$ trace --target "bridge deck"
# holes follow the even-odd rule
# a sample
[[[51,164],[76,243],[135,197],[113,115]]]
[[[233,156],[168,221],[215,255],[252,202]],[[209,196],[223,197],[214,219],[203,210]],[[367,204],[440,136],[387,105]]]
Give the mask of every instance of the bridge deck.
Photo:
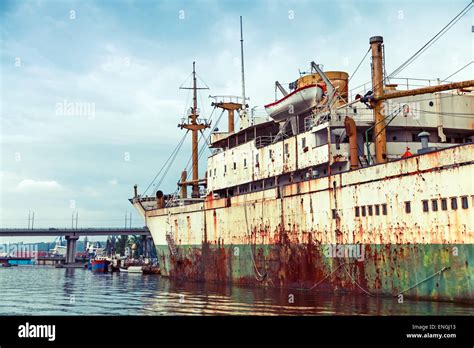
[[[20,228],[0,228],[0,237],[11,237],[34,236],[97,236],[120,235],[138,235],[151,236],[151,235],[147,227],[141,228],[80,228],[76,229],[70,228],[47,228],[43,229],[39,228],[32,229]]]

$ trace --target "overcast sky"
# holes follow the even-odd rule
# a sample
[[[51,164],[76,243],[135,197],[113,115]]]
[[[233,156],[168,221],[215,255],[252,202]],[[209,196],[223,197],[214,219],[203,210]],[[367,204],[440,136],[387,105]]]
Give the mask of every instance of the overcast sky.
[[[132,195],[135,182],[142,191],[150,182],[183,134],[177,126],[190,102],[188,92],[178,89],[192,71],[192,62],[196,61],[198,74],[211,89],[200,92],[201,117],[210,117],[211,111],[209,95],[240,94],[239,15],[244,19],[246,82],[251,106],[261,106],[274,100],[274,81],[289,82],[298,78],[298,69],[306,70],[312,60],[324,65],[324,70],[342,70],[352,73],[367,50],[370,36],[384,36],[387,71],[391,72],[425,43],[470,2],[465,0],[437,1],[209,1],[50,1],[0,1],[1,50],[0,65],[1,78],[0,227],[27,227],[28,210],[35,211],[35,227],[70,226],[72,210],[79,213],[79,226],[123,226],[125,212],[134,212],[128,200]],[[473,10],[399,76],[423,78],[445,78],[473,59]],[[180,172],[190,156],[190,145],[187,141],[162,185],[163,191],[174,192]],[[351,87],[370,81],[368,58],[351,81]],[[450,80],[472,79],[473,65]],[[133,213],[133,225],[140,226],[144,223]],[[67,113],[67,105],[82,107]],[[226,129],[224,120],[218,128]]]

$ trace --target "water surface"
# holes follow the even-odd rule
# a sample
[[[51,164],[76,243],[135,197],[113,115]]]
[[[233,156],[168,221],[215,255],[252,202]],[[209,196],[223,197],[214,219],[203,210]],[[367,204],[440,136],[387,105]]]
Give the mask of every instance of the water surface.
[[[472,307],[467,305],[425,301],[413,301],[405,300],[402,305],[392,298],[374,298],[363,295],[340,295],[328,294],[312,291],[249,288],[198,283],[173,281],[160,276],[122,273],[104,274],[96,274],[84,269],[64,269],[47,266],[21,266],[0,269],[0,315],[472,315]]]

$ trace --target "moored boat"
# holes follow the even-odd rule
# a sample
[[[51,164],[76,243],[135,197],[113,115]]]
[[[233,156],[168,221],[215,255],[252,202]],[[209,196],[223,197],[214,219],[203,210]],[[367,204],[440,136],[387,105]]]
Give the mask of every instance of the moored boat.
[[[91,261],[91,270],[96,273],[107,273],[108,271],[108,266],[110,263],[111,262],[106,259],[101,257],[97,257]]]
[[[270,110],[273,120],[248,122],[246,103],[218,102],[213,104],[229,112],[228,132],[213,132],[209,146],[212,150],[203,180],[199,178],[198,134],[208,123],[199,118],[195,72],[193,64],[193,102],[188,119],[179,126],[193,131],[192,181],[184,170],[175,193],[165,194],[157,188],[151,196],[139,194],[136,184],[131,202],[143,218],[153,237],[162,275],[178,279],[317,291],[339,292],[403,298],[474,303],[472,280],[474,260],[474,187],[471,179],[474,175],[474,80],[446,83],[426,81],[428,86],[416,88],[418,79],[401,87],[384,79],[384,46],[382,36],[372,36],[369,41],[372,58],[372,89],[349,99],[347,73],[325,72],[313,61],[310,66],[317,72],[306,79],[323,79],[328,91],[316,108],[290,119],[296,126],[286,127],[285,114]],[[240,109],[240,131],[233,128],[233,111]],[[246,100],[244,87],[241,100]],[[193,188],[190,197],[187,187]]]
[[[130,266],[126,267],[120,268],[120,272],[131,273],[143,273],[142,268],[142,266]]]

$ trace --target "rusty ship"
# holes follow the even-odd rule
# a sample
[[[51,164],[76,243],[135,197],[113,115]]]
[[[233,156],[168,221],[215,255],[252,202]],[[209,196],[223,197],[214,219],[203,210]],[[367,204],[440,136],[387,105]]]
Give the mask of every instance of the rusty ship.
[[[301,75],[286,89],[277,81],[275,87],[282,97],[266,105],[267,117],[255,117],[250,111],[245,94],[243,44],[241,37],[242,71],[242,95],[238,97],[223,96],[214,98],[213,107],[228,116],[227,131],[211,130],[208,144],[211,150],[204,176],[199,176],[198,135],[210,126],[210,122],[199,117],[195,68],[193,64],[193,105],[178,127],[192,134],[192,172],[183,171],[175,192],[166,194],[157,187],[151,195],[140,194],[136,185],[131,202],[143,218],[153,237],[159,260],[162,275],[187,280],[317,291],[324,291],[474,303],[473,273],[474,261],[474,164],[474,80],[457,82],[431,81],[420,87],[420,79],[408,80],[396,85],[384,72],[384,45],[382,36],[370,37],[367,54],[371,57],[371,89],[353,96],[348,87],[348,73],[341,71],[324,71],[317,63],[311,62],[311,70]]]

